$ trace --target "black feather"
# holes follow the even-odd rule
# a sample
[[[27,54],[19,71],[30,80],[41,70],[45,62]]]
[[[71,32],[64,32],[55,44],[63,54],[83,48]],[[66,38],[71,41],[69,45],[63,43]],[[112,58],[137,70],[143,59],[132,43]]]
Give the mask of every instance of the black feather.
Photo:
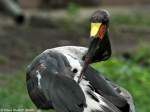
[[[53,91],[51,91],[51,95],[53,103],[53,105],[57,112],[82,112],[84,108],[85,107],[86,107],[85,97],[81,89],[77,83],[73,80],[66,77],[63,77],[59,75],[60,76],[55,76],[55,78],[54,78],[52,87]]]

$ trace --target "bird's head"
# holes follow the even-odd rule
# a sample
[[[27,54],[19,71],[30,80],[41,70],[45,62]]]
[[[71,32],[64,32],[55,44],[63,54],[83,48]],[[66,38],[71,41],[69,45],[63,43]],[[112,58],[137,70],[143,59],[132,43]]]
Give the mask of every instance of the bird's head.
[[[107,44],[109,43],[110,44],[108,41],[109,41],[108,36],[109,20],[110,15],[109,15],[108,11],[104,10],[99,10],[95,12],[94,12],[90,20],[91,24],[91,27],[90,36],[92,40],[90,44],[88,52],[86,56],[87,57],[93,58],[98,50],[100,54],[101,53],[102,56],[103,54],[103,52],[108,50],[106,49],[111,46]]]
[[[109,17],[110,17],[108,12],[105,10],[99,10],[95,12],[94,13],[91,18],[90,21],[91,23],[91,27],[90,36],[92,40],[90,44],[89,48],[85,56],[83,57],[84,61],[84,65],[78,81],[79,83],[81,80],[83,75],[86,70],[86,69],[90,63],[104,60],[108,59],[111,55],[111,49],[109,39],[108,29],[109,25]]]
[[[98,10],[100,11],[96,11],[92,16],[90,20],[91,24],[91,29],[90,36],[93,38],[97,38],[101,40],[103,39],[108,28],[109,24],[109,13],[105,10]]]

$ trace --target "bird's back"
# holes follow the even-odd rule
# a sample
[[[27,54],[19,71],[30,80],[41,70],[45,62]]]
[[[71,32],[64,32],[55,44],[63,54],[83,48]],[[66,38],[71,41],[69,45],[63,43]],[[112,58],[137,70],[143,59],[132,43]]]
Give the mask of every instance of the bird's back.
[[[105,87],[99,88],[101,84],[100,85],[101,82],[100,77],[96,77],[100,75],[97,71],[90,67],[88,69],[83,80],[82,79],[79,85],[77,82],[79,76],[83,66],[83,62],[82,57],[86,54],[87,50],[88,49],[83,47],[69,46],[63,46],[65,47],[60,47],[46,50],[34,59],[27,69],[27,88],[30,96],[32,100],[38,108],[45,109],[55,108],[57,112],[121,112],[114,104],[98,92],[97,93],[98,89],[102,89],[101,90],[105,89]],[[104,79],[105,83],[110,82],[106,80],[105,80]],[[96,83],[98,80],[100,83]],[[124,112],[126,111],[121,111]]]

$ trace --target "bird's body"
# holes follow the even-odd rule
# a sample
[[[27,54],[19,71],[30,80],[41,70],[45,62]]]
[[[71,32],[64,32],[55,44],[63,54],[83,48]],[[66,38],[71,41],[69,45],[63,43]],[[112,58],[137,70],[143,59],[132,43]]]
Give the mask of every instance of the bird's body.
[[[131,95],[125,90],[106,78],[96,70],[91,67],[90,64],[96,62],[104,61],[108,59],[111,55],[111,48],[109,40],[109,33],[108,29],[109,25],[109,16],[108,12],[104,10],[96,11],[91,18],[91,36],[92,40],[88,48],[75,46],[65,46],[49,49],[45,51],[35,58],[27,68],[27,87],[29,95],[32,100],[37,107],[41,109],[54,109],[58,112],[134,112],[134,107]]]
[[[69,63],[71,68],[70,69],[70,70],[72,73],[75,69],[76,71],[76,72],[72,78],[73,81],[74,79],[77,83],[80,74],[83,67],[83,63],[84,63],[82,59],[82,58],[86,53],[88,49],[88,48],[76,46],[62,46],[64,47],[60,47],[46,50],[44,53],[50,53],[48,52],[52,51],[60,53],[66,57]],[[109,108],[109,107],[105,101],[104,101],[102,96],[96,93],[94,89],[93,91],[90,87],[95,88],[93,87],[92,86],[89,81],[83,78],[79,84],[79,85],[81,88],[84,94],[86,101],[86,106],[84,108],[83,112],[91,112],[96,111],[98,112],[103,111],[102,106],[106,107],[104,108]],[[114,109],[112,109],[112,112],[121,112],[116,108],[114,106]]]
[[[47,99],[51,99],[51,96],[45,95],[46,93],[46,88],[49,94],[54,89],[51,89],[51,82],[53,82],[54,78],[51,77],[51,75],[56,74],[56,75],[62,73],[63,76],[69,78],[69,80],[72,80],[78,85],[77,81],[78,79],[84,63],[82,59],[85,54],[86,54],[87,50],[88,49],[84,47],[70,46],[62,46],[64,47],[52,48],[54,49],[49,49],[45,51],[41,54],[33,61],[31,65],[28,66],[28,71],[31,71],[27,73],[30,74],[29,79],[27,77],[28,88],[30,88],[31,90],[31,83],[32,81],[32,90],[35,88],[41,90],[42,90],[44,95],[47,96]],[[89,67],[85,75],[79,84],[80,88],[84,95],[83,100],[85,97],[85,104],[83,105],[83,109],[80,110],[83,110],[78,112],[124,112],[126,111],[121,111],[111,102],[103,96],[97,92],[95,85],[91,83],[89,79],[88,80],[88,75],[90,75],[88,71],[92,71],[93,73],[93,77],[99,73],[90,67]],[[50,69],[50,71],[46,70],[51,66],[53,66],[58,63],[59,59],[57,58],[61,58],[62,61],[66,61],[64,65],[58,66],[54,69]],[[53,101],[49,101],[52,103],[47,106],[49,107],[53,107]],[[35,95],[36,97],[36,93],[33,94],[30,90],[29,94],[32,96]],[[77,112],[75,111],[63,111],[63,110],[59,112]],[[55,58],[55,60],[51,60],[51,57]],[[70,76],[64,75],[68,73],[69,73]],[[31,77],[35,77],[31,75],[36,75],[35,78],[31,78]],[[59,102],[62,103],[64,102],[60,100]],[[63,57],[59,57],[60,54]],[[53,72],[53,74],[50,74],[50,72]],[[61,89],[59,87],[59,85],[57,89]],[[67,98],[67,94],[66,96],[62,96]],[[69,101],[69,103],[72,103],[72,101]],[[56,97],[59,97],[60,93],[59,95]],[[51,64],[51,65],[48,64],[52,63]],[[74,95],[71,96],[74,97]],[[68,88],[71,89],[73,88]],[[41,98],[43,101],[42,97]]]

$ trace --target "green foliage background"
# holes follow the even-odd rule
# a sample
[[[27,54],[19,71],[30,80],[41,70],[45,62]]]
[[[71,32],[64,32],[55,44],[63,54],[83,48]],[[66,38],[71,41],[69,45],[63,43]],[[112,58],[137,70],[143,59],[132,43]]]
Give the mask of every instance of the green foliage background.
[[[131,62],[132,61],[127,61],[122,59],[112,58],[110,61],[104,62],[100,64],[101,63],[98,63],[93,66],[103,73],[107,75],[107,77],[108,77],[121,86],[125,88],[130,92],[133,97],[135,103],[136,109],[137,112],[149,112],[150,110],[150,106],[149,108],[150,103],[150,99],[149,101],[150,96],[150,92],[149,88],[150,84],[150,70],[148,68],[144,68],[136,64]]]
[[[132,60],[126,60],[120,57],[116,56],[114,56],[109,60],[108,61],[94,64],[92,66],[99,71],[119,85],[123,87],[129,91],[132,95],[135,103],[136,111],[137,112],[150,112],[150,70],[149,68],[150,66],[146,67],[142,66],[138,63],[137,63],[139,59],[143,58],[144,59],[149,63],[150,63],[150,56],[149,49],[150,48],[146,49],[145,48],[140,50],[138,49],[136,53],[131,59]],[[0,74],[0,109],[5,108],[10,109],[14,108],[16,109],[25,108],[32,109],[36,109],[36,108],[31,101],[28,95],[26,88],[26,83],[25,81],[26,77],[25,73],[25,69],[23,67],[23,69],[18,71],[18,72],[11,74]],[[141,12],[136,11],[136,13],[132,14],[124,14],[114,15],[112,16],[112,20],[111,22],[113,26],[116,26],[122,24],[130,25],[147,26],[149,27],[150,23],[150,17],[146,15]],[[0,56],[0,63],[6,63],[8,60],[4,56]],[[73,10],[75,14],[76,12],[76,8],[74,5],[68,9],[68,13],[69,13]],[[85,27],[87,27],[87,21],[86,24],[84,23]],[[68,26],[69,28],[72,27],[74,28],[74,26]],[[81,26],[83,25],[82,23]]]

